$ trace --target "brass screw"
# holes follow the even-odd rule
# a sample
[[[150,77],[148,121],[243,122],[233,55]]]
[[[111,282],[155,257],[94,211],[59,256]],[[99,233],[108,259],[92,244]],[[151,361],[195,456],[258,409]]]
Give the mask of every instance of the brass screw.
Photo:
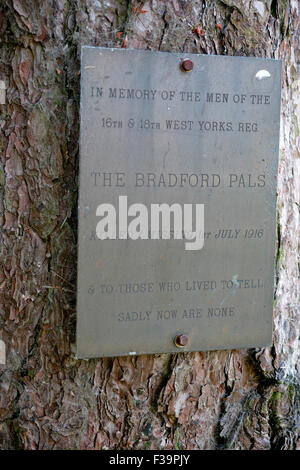
[[[186,72],[188,72],[192,70],[194,66],[194,62],[193,64],[192,60],[188,59],[184,59],[181,64],[182,69]]]
[[[184,334],[180,334],[175,337],[174,342],[177,347],[183,347],[187,345],[189,340],[188,336]]]

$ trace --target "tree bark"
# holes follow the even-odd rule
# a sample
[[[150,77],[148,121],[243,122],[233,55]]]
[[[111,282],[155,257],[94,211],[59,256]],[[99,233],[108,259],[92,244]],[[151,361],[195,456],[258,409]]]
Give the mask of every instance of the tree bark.
[[[211,0],[120,1],[66,0],[4,0],[0,9],[0,33],[1,37],[0,78],[6,84],[6,104],[1,105],[0,231],[1,243],[0,286],[0,336],[6,347],[6,364],[0,365],[0,449],[300,449],[299,290],[299,206],[300,176],[299,129],[299,27],[300,5],[298,0]],[[278,234],[276,288],[274,308],[274,344],[271,348],[259,349],[152,355],[91,360],[77,360],[74,354],[76,314],[76,255],[80,56],[81,45],[135,48],[168,51],[279,58],[283,59],[283,76],[280,160],[278,186]],[[203,31],[199,35],[193,30],[198,24]]]

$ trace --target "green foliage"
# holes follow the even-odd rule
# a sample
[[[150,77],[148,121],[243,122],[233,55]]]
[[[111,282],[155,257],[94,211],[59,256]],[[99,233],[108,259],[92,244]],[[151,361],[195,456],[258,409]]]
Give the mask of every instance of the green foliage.
[[[180,435],[180,431],[178,427],[177,429],[177,434],[175,448],[177,450],[181,450]]]

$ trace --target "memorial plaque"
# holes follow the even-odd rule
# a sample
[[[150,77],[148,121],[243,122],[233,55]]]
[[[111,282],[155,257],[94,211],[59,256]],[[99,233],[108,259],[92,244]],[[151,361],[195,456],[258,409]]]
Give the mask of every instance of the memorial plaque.
[[[271,344],[275,253],[277,175],[280,113],[281,61],[257,58],[210,56],[191,54],[83,47],[81,67],[81,116],[77,325],[77,354],[79,358],[157,353],[260,347]]]

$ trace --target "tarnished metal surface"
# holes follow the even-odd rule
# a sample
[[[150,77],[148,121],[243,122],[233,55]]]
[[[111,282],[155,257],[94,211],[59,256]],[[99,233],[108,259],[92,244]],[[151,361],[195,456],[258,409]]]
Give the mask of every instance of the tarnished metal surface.
[[[81,144],[80,167],[77,350],[78,357],[112,356],[133,354],[255,347],[271,344],[272,339],[273,286],[276,219],[276,199],[281,73],[281,61],[240,57],[209,56],[84,47],[82,51],[81,78]],[[95,229],[100,219],[96,214],[97,206],[106,203],[118,207],[119,196],[128,196],[128,206],[138,202],[150,208],[150,204],[204,204],[204,247],[200,250],[186,251],[185,240],[98,240]],[[187,72],[183,62],[188,58],[192,63]],[[183,347],[177,339],[181,334],[184,339]]]

